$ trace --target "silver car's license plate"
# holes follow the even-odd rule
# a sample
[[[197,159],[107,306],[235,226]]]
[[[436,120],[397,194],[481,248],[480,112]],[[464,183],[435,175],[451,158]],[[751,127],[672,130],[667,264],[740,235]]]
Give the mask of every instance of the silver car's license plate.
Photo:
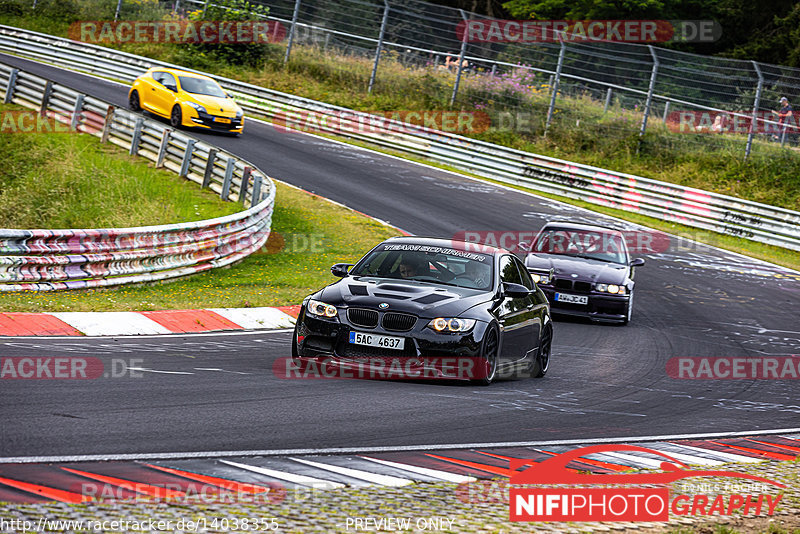
[[[588,304],[588,297],[580,295],[574,295],[559,293],[555,293],[555,300],[558,302],[584,305]]]
[[[401,337],[397,337],[363,333],[351,331],[349,339],[350,343],[375,347],[400,350],[404,348],[405,339]]]

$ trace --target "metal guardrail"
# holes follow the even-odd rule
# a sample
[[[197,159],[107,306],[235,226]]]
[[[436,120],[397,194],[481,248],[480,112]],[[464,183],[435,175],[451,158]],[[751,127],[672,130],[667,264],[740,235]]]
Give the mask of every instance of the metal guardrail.
[[[236,95],[240,104],[248,113],[283,123],[290,123],[298,117],[302,124],[312,114],[319,131],[367,142],[397,151],[426,158],[498,181],[678,223],[800,251],[800,212],[655,180],[529,153],[444,132],[431,130],[392,120],[382,119],[383,128],[359,126],[373,116],[367,114],[221,77],[215,76],[222,86]],[[0,25],[0,51],[32,58],[65,67],[130,81],[152,66],[174,67],[178,66],[106,48]]]
[[[71,129],[98,136],[155,163],[218,193],[223,200],[235,200],[250,208],[238,213],[214,219],[186,223],[130,228],[42,230],[0,229],[0,291],[42,291],[104,287],[133,283],[158,281],[201,272],[237,262],[262,247],[269,237],[276,190],[270,178],[254,166],[232,154],[126,110],[116,109],[108,103],[61,85],[0,63],[0,92],[4,102],[17,104],[37,110],[40,114],[68,124]]]

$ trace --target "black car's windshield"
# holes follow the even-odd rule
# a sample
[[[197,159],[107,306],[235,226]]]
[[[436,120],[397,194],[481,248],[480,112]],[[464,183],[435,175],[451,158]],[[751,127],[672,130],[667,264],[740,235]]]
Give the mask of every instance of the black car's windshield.
[[[179,76],[180,83],[182,90],[190,93],[225,98],[227,95],[223,89],[215,82],[211,80],[186,76]]]
[[[531,250],[533,252],[578,257],[616,263],[626,263],[626,252],[622,235],[618,232],[594,230],[583,230],[563,228],[545,228],[537,237]]]
[[[493,255],[478,253],[444,247],[404,243],[387,243],[379,246],[362,259],[349,273],[354,276],[371,276],[428,282],[474,289],[489,290],[493,282]]]

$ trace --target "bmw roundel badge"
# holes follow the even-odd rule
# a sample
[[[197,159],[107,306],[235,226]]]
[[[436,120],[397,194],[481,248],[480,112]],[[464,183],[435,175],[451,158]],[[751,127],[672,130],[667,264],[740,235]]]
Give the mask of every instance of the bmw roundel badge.
[[[390,304],[384,302],[380,303],[378,307],[382,309],[386,309],[390,306],[388,305]]]

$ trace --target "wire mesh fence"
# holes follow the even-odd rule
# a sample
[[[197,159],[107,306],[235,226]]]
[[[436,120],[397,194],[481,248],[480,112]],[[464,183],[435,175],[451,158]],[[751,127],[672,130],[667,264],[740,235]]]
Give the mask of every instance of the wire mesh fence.
[[[292,58],[292,46],[314,47],[316,51],[362,62],[369,75],[368,92],[381,87],[381,65],[392,63],[406,69],[435,71],[448,86],[446,105],[462,109],[483,109],[492,116],[493,128],[510,127],[509,115],[520,117],[512,126],[523,124],[522,134],[546,136],[551,128],[584,128],[586,135],[604,135],[619,139],[634,138],[639,145],[643,139],[666,146],[688,146],[704,150],[723,147],[746,159],[753,150],[769,153],[780,148],[785,155],[793,154],[800,140],[795,117],[786,117],[787,104],[800,97],[800,69],[688,53],[662,47],[620,42],[543,42],[523,44],[512,42],[466,42],[457,30],[467,21],[492,21],[486,17],[466,11],[416,0],[248,0],[250,5],[259,7],[256,17],[268,9],[267,19],[283,24],[287,29],[285,62]],[[162,0],[161,7],[180,13],[224,9],[241,9],[243,3],[230,0]],[[120,17],[133,16],[128,3],[141,7],[141,0],[108,0]]]

